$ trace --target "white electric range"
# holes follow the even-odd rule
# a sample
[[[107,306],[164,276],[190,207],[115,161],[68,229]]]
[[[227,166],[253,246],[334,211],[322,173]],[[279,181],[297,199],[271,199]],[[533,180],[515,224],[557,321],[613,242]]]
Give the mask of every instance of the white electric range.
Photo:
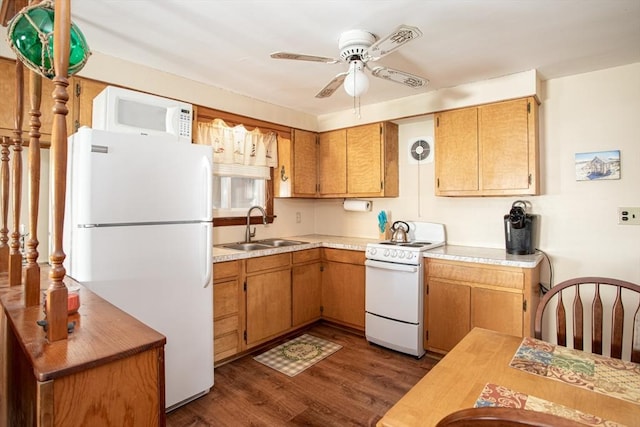
[[[425,353],[423,342],[424,327],[423,322],[423,278],[423,251],[446,244],[445,228],[443,224],[420,222],[406,222],[409,226],[408,242],[400,243],[389,241],[384,241],[368,244],[366,249],[365,310],[365,334],[368,341],[397,351],[420,357]]]

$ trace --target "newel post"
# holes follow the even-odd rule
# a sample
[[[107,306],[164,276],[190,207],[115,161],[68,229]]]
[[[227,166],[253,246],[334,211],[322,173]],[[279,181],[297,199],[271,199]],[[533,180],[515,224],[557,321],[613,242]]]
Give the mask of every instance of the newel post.
[[[56,0],[55,5],[54,30],[54,67],[55,71],[53,96],[55,103],[53,110],[54,114],[51,147],[51,175],[52,189],[51,193],[52,207],[52,241],[53,245],[50,257],[51,269],[45,309],[48,325],[48,338],[50,342],[66,339],[68,335],[67,326],[67,304],[68,292],[63,280],[66,273],[63,263],[65,256],[62,245],[65,203],[67,157],[67,140],[66,117],[68,110],[66,104],[69,98],[67,90],[70,46],[70,0]]]

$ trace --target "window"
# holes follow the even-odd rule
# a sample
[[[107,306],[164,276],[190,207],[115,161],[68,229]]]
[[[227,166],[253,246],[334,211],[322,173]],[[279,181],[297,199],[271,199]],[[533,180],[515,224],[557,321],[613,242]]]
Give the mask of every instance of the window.
[[[277,142],[277,136],[290,138],[291,129],[285,126],[198,106],[194,143],[209,145],[214,149],[214,191],[213,195],[214,213],[214,226],[246,225],[246,215],[249,208],[256,205],[263,207],[267,213],[267,222],[272,223],[274,219],[273,210],[273,169],[277,164]],[[233,146],[227,145],[229,138],[222,138],[226,143],[220,144],[216,137],[220,135],[220,126],[223,122],[227,128],[243,125],[245,134],[266,134],[273,133],[265,144],[246,144],[246,140],[243,148],[238,139],[239,133],[233,132]],[[266,164],[251,160],[255,150],[257,154],[266,154],[267,160]],[[249,155],[249,162],[246,156],[238,163],[237,155],[243,152]],[[263,218],[251,217],[251,223],[261,223]],[[231,158],[234,163],[231,169],[226,169]],[[218,126],[210,126],[217,122]]]
[[[222,176],[214,175],[213,180],[213,198],[214,218],[227,217],[244,216],[250,207],[258,205],[266,209],[266,180],[262,179],[242,177]]]

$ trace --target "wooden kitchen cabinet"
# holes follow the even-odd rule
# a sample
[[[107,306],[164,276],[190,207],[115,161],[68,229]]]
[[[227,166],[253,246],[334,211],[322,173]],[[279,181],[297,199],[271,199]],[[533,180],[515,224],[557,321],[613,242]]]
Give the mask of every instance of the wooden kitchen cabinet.
[[[73,126],[68,133],[74,133],[82,126],[92,127],[93,99],[109,85],[103,82],[79,77],[74,77],[69,87],[71,108],[73,120]]]
[[[324,267],[322,275],[322,318],[340,324],[363,331],[365,323],[365,269],[364,265],[365,257],[364,252],[338,249],[323,248],[323,263]]]
[[[539,299],[539,266],[532,268],[525,268],[443,260],[429,258],[426,279],[427,302],[425,306],[425,323],[427,330],[425,348],[431,351],[444,353],[450,350],[474,327],[480,327],[523,337],[532,335],[534,315]]]
[[[324,197],[397,197],[399,185],[398,176],[398,126],[390,122],[383,122],[320,133],[318,162],[319,166],[319,196]]]
[[[296,129],[292,129],[291,139],[278,137],[278,167],[274,176],[274,197],[289,197],[314,198],[317,194],[317,143],[318,133]]]
[[[442,112],[435,114],[435,148],[436,188],[435,192],[437,196],[493,196],[516,195],[539,195],[538,113],[538,104],[534,96],[519,99]]]
[[[313,322],[320,319],[322,314],[321,307],[322,303],[321,299],[322,291],[321,253],[320,248],[316,248],[307,250],[294,252],[292,254],[292,326],[296,327]]]
[[[240,279],[241,267],[240,261],[228,261],[219,263],[214,263],[213,267],[214,281],[213,299],[214,309],[214,362],[236,355],[243,349],[244,313],[244,299],[243,284]]]
[[[13,138],[13,131],[15,127],[15,121],[16,113],[15,109],[16,95],[16,62],[10,59],[0,58],[0,97],[3,101],[3,106],[0,110],[0,136],[9,136]],[[40,130],[41,136],[40,138],[42,146],[47,147],[50,145],[53,120],[53,110],[54,101],[52,96],[54,88],[53,81],[42,77],[41,101],[40,110],[41,114],[40,119],[41,125]],[[29,112],[31,108],[30,99],[30,77],[31,71],[25,67],[23,69],[23,93],[22,102],[23,106],[22,123],[22,137],[25,142],[29,141],[30,118]],[[72,129],[71,124],[72,122],[69,114],[67,117],[67,127],[69,131]],[[67,107],[71,110],[71,106]]]
[[[292,324],[291,311],[292,303],[291,280],[291,253],[285,253],[255,258],[246,259],[245,297],[246,301],[246,346],[250,347],[274,338],[290,329]]]
[[[337,197],[345,195],[347,191],[347,148],[346,129],[340,129],[319,134],[318,158],[319,184],[319,195],[322,197]]]
[[[398,126],[390,122],[384,122],[355,127],[347,129],[347,192],[349,197],[398,197],[399,192],[398,169]]]
[[[470,286],[462,284],[453,284],[439,281],[435,279],[430,279],[428,285],[428,291],[429,304],[426,311],[428,328],[426,334],[428,338],[428,349],[434,351],[448,351],[470,331],[470,324],[471,290]]]

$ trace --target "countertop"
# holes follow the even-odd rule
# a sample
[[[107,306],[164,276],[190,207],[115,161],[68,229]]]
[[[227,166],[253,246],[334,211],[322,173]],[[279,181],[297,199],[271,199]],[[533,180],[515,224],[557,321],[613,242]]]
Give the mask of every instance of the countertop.
[[[376,239],[313,234],[307,235],[282,237],[283,239],[307,242],[300,245],[265,249],[261,250],[245,251],[235,250],[214,246],[212,254],[214,263],[277,254],[321,247],[348,250],[365,251],[368,243],[380,242]],[[539,253],[528,255],[515,255],[507,254],[505,249],[449,245],[428,250],[423,252],[425,258],[434,258],[448,260],[527,268],[534,268],[544,257]]]

